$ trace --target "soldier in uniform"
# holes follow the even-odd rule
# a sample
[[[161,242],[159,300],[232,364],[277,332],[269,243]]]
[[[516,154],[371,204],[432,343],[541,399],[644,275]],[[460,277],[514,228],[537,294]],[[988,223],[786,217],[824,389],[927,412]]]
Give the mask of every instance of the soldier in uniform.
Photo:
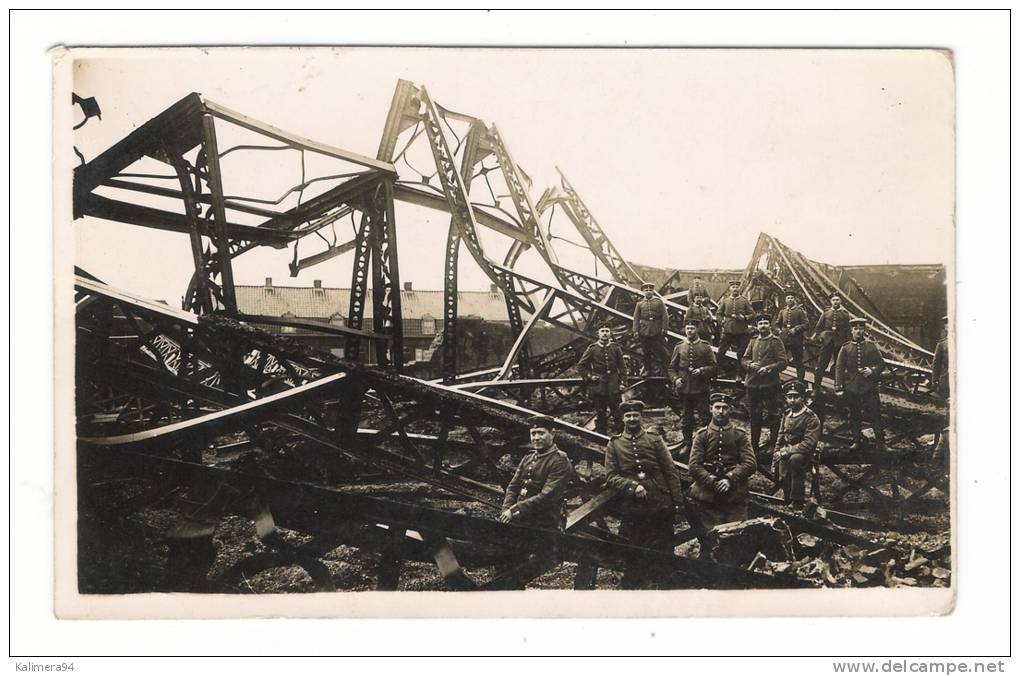
[[[752,450],[758,455],[763,417],[763,411],[770,430],[770,444],[774,444],[778,433],[780,401],[780,373],[787,367],[787,357],[782,341],[771,330],[771,321],[767,315],[760,315],[757,319],[758,336],[752,339],[748,345],[743,360],[746,369],[745,384],[750,421]]]
[[[942,335],[935,348],[931,376],[932,386],[936,394],[944,400],[948,401],[950,394],[950,385],[948,351],[948,317],[942,317],[943,327]]]
[[[636,303],[633,319],[633,331],[640,341],[643,358],[643,367],[641,375],[661,375],[668,357],[664,338],[669,325],[669,317],[664,301],[654,296],[655,285],[647,282],[640,285],[644,298]]]
[[[531,446],[533,451],[524,456],[506,490],[499,521],[553,530],[560,529],[564,514],[565,494],[574,473],[573,467],[567,455],[555,445],[552,419],[546,416],[535,416],[529,420]]]
[[[622,419],[620,409],[620,388],[625,369],[624,355],[619,345],[611,341],[611,330],[606,324],[598,328],[598,340],[586,349],[577,365],[577,369],[587,386],[589,396],[594,404],[596,419],[596,431],[603,434],[609,431],[609,416],[613,417],[613,431],[618,431],[622,426]]]
[[[704,284],[700,275],[694,275],[691,286],[688,292],[688,300],[691,301],[700,295],[704,298],[708,298],[710,295],[707,288]]]
[[[718,309],[718,317],[722,324],[722,332],[719,347],[719,358],[723,358],[731,347],[735,347],[737,356],[735,376],[739,380],[743,375],[743,369],[740,359],[747,347],[750,338],[748,321],[753,319],[755,313],[749,300],[739,294],[740,280],[731,280],[729,284],[729,295],[720,302]]]
[[[731,398],[722,393],[715,393],[710,396],[712,422],[695,433],[691,451],[689,467],[693,482],[689,493],[692,503],[690,507],[698,512],[705,527],[710,529],[722,523],[747,520],[748,481],[758,468],[747,431],[730,422]]]
[[[785,306],[778,313],[774,321],[774,325],[779,334],[786,351],[797,371],[797,379],[803,382],[805,375],[805,369],[803,359],[804,336],[810,325],[806,311],[797,302],[795,293],[791,290],[786,293],[785,300]]]
[[[871,422],[878,448],[884,448],[884,433],[881,415],[881,406],[879,392],[879,380],[885,368],[885,362],[876,344],[866,338],[868,320],[861,318],[856,318],[850,321],[852,339],[842,347],[837,358],[836,365],[835,388],[837,395],[843,395],[844,401],[849,410],[849,420],[854,442],[851,448],[859,448],[862,442],[861,430],[862,422],[862,415]]]
[[[674,393],[682,405],[682,431],[684,443],[689,447],[692,441],[696,415],[702,425],[707,424],[709,416],[708,396],[710,384],[715,374],[717,364],[715,355],[710,344],[698,335],[699,322],[689,317],[685,321],[685,340],[676,345],[672,354],[668,368],[669,379]]]
[[[814,329],[814,338],[820,341],[820,351],[814,374],[814,387],[817,392],[821,393],[821,381],[834,357],[838,355],[841,348],[850,338],[850,323],[851,315],[842,305],[841,297],[837,294],[833,294],[830,299],[831,307],[821,314]]]
[[[805,476],[815,459],[815,454],[821,433],[821,423],[817,415],[806,406],[806,385],[800,380],[788,383],[784,388],[787,410],[782,421],[772,461],[772,472],[781,483],[787,503],[795,509],[803,508],[805,494]]]
[[[674,519],[678,509],[683,509],[684,502],[679,473],[661,436],[643,428],[642,423],[643,402],[631,400],[623,404],[624,418],[624,433],[611,437],[605,453],[606,484],[618,491],[614,510],[621,519],[619,535],[628,542],[641,547],[669,552],[673,551]],[[662,571],[627,567],[622,584],[624,588],[638,588],[653,584],[666,573]]]
[[[552,432],[554,420],[545,416],[535,416],[528,421],[532,451],[523,458],[507,487],[499,518],[500,522],[554,531],[562,530],[565,520],[565,501],[568,488],[575,475],[573,466],[566,454],[556,446]],[[556,562],[557,543],[554,534],[550,533],[536,541],[534,549],[525,553],[523,557],[497,566],[497,575],[491,584],[496,589],[523,589],[528,581]]]
[[[684,320],[695,320],[698,324],[698,335],[706,341],[710,341],[714,335],[715,331],[715,318],[712,313],[710,308],[705,304],[705,295],[700,293],[694,296],[693,302],[688,309]]]

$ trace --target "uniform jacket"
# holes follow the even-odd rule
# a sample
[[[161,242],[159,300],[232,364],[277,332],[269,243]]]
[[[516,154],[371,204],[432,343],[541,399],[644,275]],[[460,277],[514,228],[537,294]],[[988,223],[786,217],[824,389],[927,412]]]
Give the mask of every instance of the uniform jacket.
[[[698,334],[702,339],[707,339],[712,336],[715,319],[710,309],[706,305],[699,306],[692,303],[685,314],[685,320],[694,320],[700,322],[698,329]]]
[[[651,299],[641,299],[636,304],[633,319],[633,330],[639,335],[645,337],[655,337],[664,335],[669,325],[669,318],[665,303],[659,298],[653,296]]]
[[[533,451],[524,457],[507,487],[503,505],[503,510],[510,509],[514,512],[513,523],[549,528],[558,528],[561,520],[566,491],[574,472],[573,466],[565,453],[554,446],[541,453]]]
[[[850,340],[850,331],[849,322],[852,315],[844,308],[836,310],[830,307],[821,314],[815,326],[815,333],[819,335],[823,345],[841,346]]]
[[[872,341],[865,339],[859,342],[850,341],[841,348],[836,363],[836,375],[835,386],[837,390],[844,390],[849,393],[858,394],[870,393],[877,390],[880,377],[885,368],[885,363],[877,346]],[[866,377],[861,370],[867,367],[872,369],[871,377]]]
[[[696,283],[691,286],[688,293],[688,300],[691,305],[693,305],[695,296],[700,295],[707,299],[712,299],[707,289],[703,283]]]
[[[780,385],[780,373],[787,367],[787,355],[782,340],[773,333],[766,338],[757,337],[751,338],[742,360],[746,370],[745,381],[745,387],[752,388],[760,388]],[[769,368],[767,373],[759,375],[750,364],[755,363],[760,367]]]
[[[807,314],[803,307],[798,305],[793,308],[783,307],[777,314],[773,323],[776,331],[785,345],[803,344],[805,333],[809,327],[809,322]]]
[[[676,506],[684,504],[679,473],[661,436],[643,429],[633,437],[626,432],[611,437],[605,453],[606,484],[618,491],[620,511],[634,513],[651,513],[671,510]],[[640,484],[649,492],[644,500],[636,498],[633,493]]]
[[[728,295],[719,303],[718,316],[722,324],[722,332],[732,334],[749,334],[748,320],[754,316],[754,310],[749,300],[743,296],[733,297]]]
[[[717,369],[717,360],[710,344],[704,340],[697,338],[692,342],[685,340],[675,346],[668,366],[669,381],[674,387],[677,394],[702,394],[708,391]],[[699,375],[694,375],[690,372],[696,369],[704,369]],[[677,378],[682,378],[681,383],[677,384]]]
[[[789,457],[794,454],[802,454],[814,459],[821,432],[821,423],[817,415],[805,406],[801,411],[795,414],[789,411],[784,414],[781,424],[775,452],[773,456],[773,472],[784,477],[788,469]]]
[[[749,433],[731,422],[725,427],[720,428],[714,422],[694,432],[689,467],[693,481],[690,492],[691,497],[706,502],[739,502],[746,499],[748,493],[747,482],[757,469],[756,459],[751,447]],[[723,478],[730,479],[731,489],[725,494],[717,494],[713,487],[715,482]]]
[[[932,385],[936,393],[944,398],[948,398],[950,394],[950,386],[948,352],[948,340],[944,338],[937,343],[934,353],[934,357],[932,365]]]
[[[611,395],[617,393],[620,388],[621,379],[625,371],[625,365],[623,351],[618,344],[611,342],[604,346],[597,342],[590,345],[583,354],[577,366],[578,371],[583,379],[588,383],[589,395]]]

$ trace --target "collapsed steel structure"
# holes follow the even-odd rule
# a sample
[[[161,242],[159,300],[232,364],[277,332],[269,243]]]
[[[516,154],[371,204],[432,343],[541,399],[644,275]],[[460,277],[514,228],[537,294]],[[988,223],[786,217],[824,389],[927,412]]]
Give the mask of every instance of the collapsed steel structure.
[[[483,587],[497,588],[528,581],[562,560],[576,562],[575,589],[593,588],[596,570],[651,563],[671,568],[676,587],[790,586],[797,581],[651,551],[623,543],[607,526],[602,514],[614,496],[597,479],[607,437],[562,417],[578,408],[581,381],[569,373],[598,326],[608,322],[628,355],[638,354],[628,327],[642,280],[611,241],[565,176],[533,203],[530,178],[516,162],[496,124],[442,107],[422,87],[403,80],[397,84],[376,156],[371,158],[293,135],[191,93],[74,172],[74,214],[188,234],[194,268],[180,311],[111,287],[80,269],[75,279],[77,340],[76,371],[79,454],[107,453],[126,465],[191,483],[220,482],[252,498],[237,508],[270,524],[259,532],[272,533],[276,524],[383,553],[378,586],[395,589],[402,560],[434,560],[450,586],[477,589],[464,567],[517,562]],[[744,277],[744,290],[767,304],[790,285],[797,285],[815,317],[835,290],[853,312],[871,318],[893,373],[884,392],[898,453],[882,457],[846,450],[845,425],[828,425],[823,463],[844,480],[848,491],[862,490],[885,507],[904,510],[944,480],[930,465],[930,445],[923,436],[941,428],[941,412],[931,403],[930,354],[889,328],[862,289],[851,298],[829,280],[823,268],[763,233]],[[445,250],[442,378],[429,382],[404,374],[395,201],[449,213]],[[233,259],[259,247],[293,247],[292,274],[349,252],[354,257],[347,325],[241,314],[233,291]],[[497,460],[523,452],[527,417],[540,413],[555,415],[558,444],[584,470],[565,532],[552,534],[494,521],[508,473]],[[467,374],[457,367],[458,259],[462,246],[503,295],[514,342],[500,366]],[[325,486],[204,464],[202,449],[223,444],[224,435],[238,435],[255,446],[301,443],[342,462]],[[275,155],[298,154],[302,179],[274,200],[238,193],[228,167],[230,155]],[[417,481],[481,511],[473,515],[347,492],[342,486],[368,481]],[[563,212],[609,277],[585,274],[562,265],[540,219]],[[866,528],[873,520],[833,510],[822,524],[777,510],[770,494],[755,495],[756,510],[781,514],[798,528],[849,542],[838,524]],[[345,336],[345,359],[335,359],[256,327],[283,324]],[[542,323],[559,327],[575,337],[557,350],[538,355],[529,344],[530,332]],[[545,282],[514,269],[528,251],[534,252],[552,278]],[[522,555],[550,534],[556,540],[557,559],[536,561]],[[686,305],[668,299],[670,346],[678,341]],[[660,379],[632,379],[628,386],[653,398],[664,389]],[[363,341],[375,341],[376,364],[359,364]],[[326,247],[302,258],[298,243],[320,240]],[[678,543],[703,535],[690,523],[676,534]],[[878,490],[873,481],[891,471],[891,496]],[[415,152],[432,160],[424,173],[410,164]],[[499,236],[502,249],[483,243],[482,229]],[[350,220],[352,237],[338,238],[335,227]],[[365,306],[372,302],[372,326],[364,326]]]

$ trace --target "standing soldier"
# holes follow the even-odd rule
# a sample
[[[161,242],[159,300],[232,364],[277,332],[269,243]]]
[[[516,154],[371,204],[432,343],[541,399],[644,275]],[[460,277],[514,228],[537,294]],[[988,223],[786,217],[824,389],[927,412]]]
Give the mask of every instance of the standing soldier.
[[[747,431],[730,422],[731,398],[721,393],[715,393],[710,396],[712,422],[695,433],[690,458],[689,469],[693,481],[689,495],[705,527],[710,529],[720,524],[747,519],[748,480],[757,471],[757,464]]]
[[[706,341],[710,341],[715,332],[715,319],[709,307],[705,303],[706,296],[700,293],[694,296],[693,302],[688,309],[684,320],[694,320],[699,323],[697,331],[699,336]]]
[[[700,275],[695,275],[688,293],[688,299],[691,303],[699,295],[707,299],[710,295],[707,288],[704,284]]]
[[[669,317],[665,304],[662,299],[654,297],[654,284],[646,282],[640,285],[644,298],[636,303],[633,319],[633,332],[639,339],[641,346],[643,358],[643,367],[641,375],[661,375],[668,356],[664,338],[669,325]]]
[[[948,317],[942,317],[943,326],[942,335],[935,348],[932,365],[931,382],[935,395],[948,402],[950,395],[950,384],[948,354]]]
[[[803,359],[804,337],[806,331],[809,327],[809,321],[806,311],[797,302],[795,292],[791,290],[786,293],[785,299],[786,305],[780,310],[775,319],[774,323],[787,353],[791,358],[797,372],[797,379],[803,381],[805,377],[805,369]]]
[[[879,381],[886,364],[876,344],[866,338],[867,320],[862,318],[856,318],[851,321],[851,340],[844,345],[838,354],[836,365],[835,387],[837,395],[842,394],[849,411],[849,421],[853,437],[852,448],[860,448],[862,441],[861,431],[862,423],[862,414],[871,422],[877,444],[880,449],[885,447],[879,391]]]
[[[833,358],[838,355],[841,348],[850,338],[850,323],[851,315],[842,305],[841,297],[837,294],[833,294],[830,299],[831,307],[821,314],[814,329],[814,337],[821,342],[820,351],[814,374],[814,387],[816,392],[821,393],[821,382]]]
[[[641,419],[644,404],[636,399],[623,403],[624,419],[624,433],[611,437],[605,452],[606,484],[618,492],[616,510],[621,520],[619,535],[629,543],[642,547],[667,552],[673,552],[674,517],[678,509],[682,509],[684,502],[679,473],[661,436],[643,428]],[[653,584],[667,572],[644,568],[637,570],[628,565],[622,583],[623,588],[633,589]]]
[[[504,523],[511,523],[549,529],[560,529],[567,486],[575,472],[567,455],[555,445],[553,434],[553,420],[546,416],[535,416],[528,420],[532,451],[524,456],[507,488],[499,520]]]
[[[739,295],[740,280],[731,280],[729,284],[729,295],[720,302],[718,309],[718,317],[722,324],[722,331],[718,353],[720,358],[725,356],[730,347],[735,347],[737,356],[735,377],[739,380],[744,376],[741,360],[750,339],[748,321],[753,318],[754,312],[751,303],[746,297]]]
[[[743,359],[746,370],[745,384],[750,421],[752,448],[757,456],[759,448],[764,408],[765,418],[770,430],[770,444],[774,445],[777,437],[780,411],[780,373],[787,367],[787,356],[781,340],[771,332],[771,322],[767,315],[759,315],[756,324],[758,335],[750,341]]]
[[[821,432],[821,423],[817,415],[806,406],[806,385],[800,380],[788,383],[785,387],[785,395],[787,411],[783,418],[772,462],[772,469],[777,480],[781,482],[786,502],[795,509],[803,508],[805,495],[805,476],[815,459],[815,454]]]
[[[625,368],[624,355],[619,345],[611,341],[611,330],[606,324],[598,328],[598,341],[588,347],[578,363],[577,369],[588,388],[588,394],[594,405],[596,418],[596,431],[605,435],[609,430],[608,416],[612,417],[614,431],[619,430],[622,425],[620,406],[620,387]]]
[[[682,405],[682,430],[684,445],[691,446],[696,414],[701,425],[707,424],[709,416],[708,404],[709,386],[715,374],[717,364],[715,355],[709,343],[698,336],[699,322],[689,317],[685,321],[684,329],[686,339],[675,346],[668,367],[669,378],[673,390]]]

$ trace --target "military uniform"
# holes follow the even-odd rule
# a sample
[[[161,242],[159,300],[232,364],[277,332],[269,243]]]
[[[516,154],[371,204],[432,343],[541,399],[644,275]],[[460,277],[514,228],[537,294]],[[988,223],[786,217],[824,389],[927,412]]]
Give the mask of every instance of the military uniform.
[[[948,349],[948,339],[944,338],[936,344],[932,366],[931,382],[935,393],[944,400],[948,400],[950,396],[950,383]]]
[[[877,346],[871,340],[863,339],[859,341],[848,341],[839,352],[836,363],[836,375],[835,380],[837,393],[843,393],[845,403],[849,410],[849,421],[855,445],[861,443],[861,431],[862,415],[871,421],[876,440],[880,445],[884,444],[884,431],[881,416],[881,407],[879,393],[879,383],[880,377],[885,368],[885,363]],[[871,373],[868,377],[861,371],[866,368],[871,368]]]
[[[614,429],[619,429],[622,425],[620,410],[620,388],[625,369],[624,355],[619,345],[612,342],[604,344],[597,342],[587,347],[576,368],[587,385],[588,394],[594,405],[596,418],[596,431],[603,434],[609,431],[609,416],[612,416]]]
[[[664,337],[669,325],[669,317],[666,306],[662,299],[653,296],[650,300],[643,298],[636,303],[633,319],[633,331],[638,337],[642,348],[643,364],[643,373],[649,375],[660,375],[668,357]]]
[[[511,510],[512,523],[548,529],[559,529],[562,522],[566,491],[574,472],[573,466],[565,453],[554,445],[542,452],[533,451],[525,455],[508,485],[503,503],[503,510]]]
[[[683,341],[674,348],[668,367],[668,375],[674,392],[682,405],[682,432],[684,441],[690,445],[695,427],[695,416],[699,417],[703,424],[708,421],[709,415],[708,397],[710,384],[715,375],[717,366],[715,354],[707,341],[698,338],[693,341]],[[700,371],[696,375],[693,371]]]
[[[763,411],[771,433],[770,441],[774,443],[778,430],[778,417],[780,402],[780,373],[787,367],[787,356],[781,339],[773,333],[766,338],[758,337],[751,340],[743,357],[744,366],[746,370],[745,383],[751,430],[751,442],[754,452],[758,454],[763,418]],[[763,367],[769,370],[761,375],[756,370]]]
[[[690,458],[689,467],[693,481],[689,494],[707,529],[722,523],[745,520],[747,516],[748,481],[758,468],[747,431],[731,422],[724,427],[719,427],[713,422],[695,432]],[[716,493],[715,482],[724,478],[729,479],[731,486],[727,493]]]
[[[692,283],[688,293],[688,303],[693,305],[694,297],[701,296],[707,299],[711,298],[707,288],[703,282],[698,281]]]
[[[850,325],[851,315],[845,308],[835,309],[830,307],[821,314],[816,324],[814,331],[820,338],[820,351],[814,374],[814,385],[816,391],[820,391],[820,384],[833,359],[839,352],[842,346],[850,340]]]
[[[777,479],[781,482],[786,500],[795,504],[803,503],[805,496],[805,474],[815,460],[815,455],[822,428],[819,417],[805,405],[799,412],[787,411],[783,418],[773,458],[772,469]]]
[[[676,508],[684,503],[679,473],[661,436],[643,429],[635,435],[625,433],[612,436],[605,451],[606,484],[618,491],[613,510],[621,520],[619,535],[633,545],[663,551],[673,552],[673,521]],[[637,570],[628,566],[622,584],[623,588],[635,588],[655,583],[657,577],[665,575],[666,571],[641,569]],[[648,493],[643,499],[635,495],[638,486],[643,486]]]
[[[803,359],[804,335],[809,326],[809,321],[806,311],[800,305],[796,305],[792,308],[784,306],[777,314],[773,323],[776,330],[783,343],[785,349],[797,371],[797,379],[803,382],[805,375],[805,369]]]
[[[740,359],[747,347],[750,337],[748,322],[755,314],[752,306],[749,300],[743,296],[735,296],[727,296],[720,302],[717,313],[721,326],[721,337],[719,345],[719,355],[721,359],[730,348],[734,347],[737,355],[736,374],[737,380],[743,376],[743,370]]]
[[[714,329],[715,319],[711,311],[707,306],[692,304],[688,309],[685,316],[685,320],[693,320],[698,322],[698,333],[699,337],[706,341],[711,340],[714,334]]]

